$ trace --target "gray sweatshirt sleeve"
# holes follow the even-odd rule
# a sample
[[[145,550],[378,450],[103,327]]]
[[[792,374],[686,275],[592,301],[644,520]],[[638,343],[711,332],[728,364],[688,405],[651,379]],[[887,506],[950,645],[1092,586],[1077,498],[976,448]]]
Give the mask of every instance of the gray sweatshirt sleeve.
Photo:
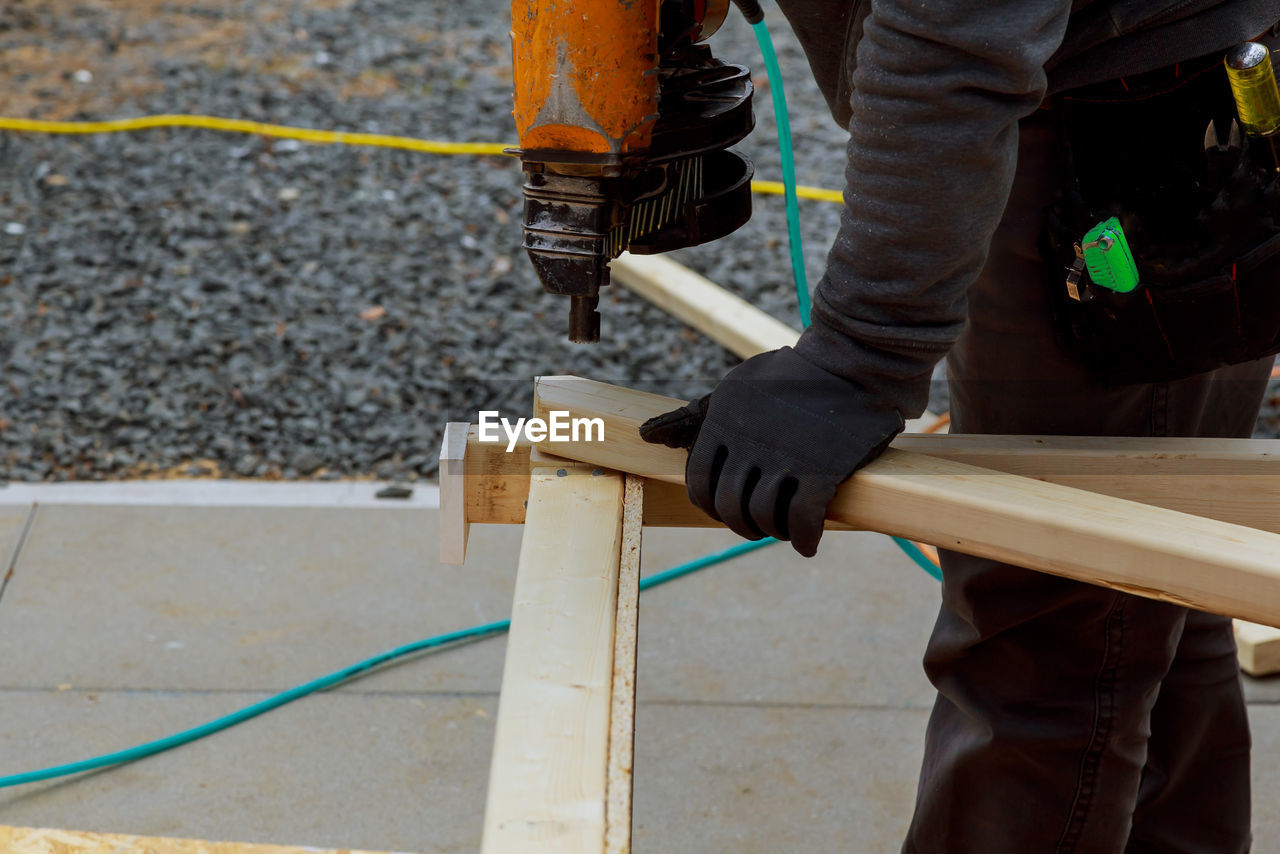
[[[966,3],[947,0],[874,0],[863,25],[852,82],[844,214],[825,272],[815,291],[811,327],[803,333],[795,349],[809,361],[870,388],[906,417],[917,417],[926,406],[931,369],[957,339],[966,318],[966,290],[982,269],[993,234],[1009,195],[1017,156],[1018,120],[1036,110],[1046,91],[1045,64],[1062,42],[1071,0],[999,0]]]

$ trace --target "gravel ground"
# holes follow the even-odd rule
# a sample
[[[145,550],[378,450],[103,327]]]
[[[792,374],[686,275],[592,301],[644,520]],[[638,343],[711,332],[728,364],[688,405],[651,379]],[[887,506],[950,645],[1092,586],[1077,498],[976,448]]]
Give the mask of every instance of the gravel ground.
[[[372,476],[409,480],[433,475],[440,430],[447,419],[473,418],[477,408],[527,411],[533,375],[567,372],[687,394],[703,388],[735,362],[729,354],[616,286],[603,299],[603,342],[586,348],[564,341],[565,302],[543,294],[519,249],[520,173],[515,161],[311,145],[202,131],[158,130],[84,137],[0,134],[0,464],[0,479],[49,480],[153,476],[317,477]],[[470,141],[513,141],[507,0],[194,0],[178,8],[161,0],[13,0],[0,6],[0,115],[94,119],[166,112],[204,113],[296,125]],[[678,253],[679,259],[794,325],[782,200],[763,196],[749,225],[716,244]],[[775,12],[770,19],[787,85],[801,182],[840,187],[844,133],[832,122],[785,22]],[[759,74],[756,131],[742,146],[766,180],[780,177],[767,87]],[[808,272],[816,280],[837,222],[838,205],[802,201]],[[734,16],[712,43],[720,56],[762,68],[751,30]],[[1278,427],[1273,395],[1267,430]]]
[[[298,144],[202,131],[157,131],[80,137],[0,134],[0,320],[7,332],[0,344],[0,477],[26,480],[136,476],[154,473],[276,477],[373,475],[406,479],[432,475],[441,424],[485,408],[527,411],[532,375],[570,371],[631,384],[690,379],[690,391],[722,374],[733,358],[619,287],[604,299],[604,342],[587,348],[563,341],[565,303],[542,293],[519,247],[520,173],[515,161]],[[0,12],[0,72],[18,83],[0,99],[1,114],[61,118],[102,118],[164,112],[197,112],[300,125],[471,141],[512,141],[506,0],[210,3],[119,12],[111,3],[25,1]],[[748,227],[719,244],[682,253],[680,259],[793,323],[782,200],[765,197]],[[774,20],[795,121],[802,182],[839,187],[841,139],[783,22]],[[809,275],[818,276],[839,206],[809,201],[804,209]],[[758,129],[744,147],[765,179],[779,176],[764,87]],[[756,65],[757,49],[749,27],[734,19],[717,39],[718,54]]]

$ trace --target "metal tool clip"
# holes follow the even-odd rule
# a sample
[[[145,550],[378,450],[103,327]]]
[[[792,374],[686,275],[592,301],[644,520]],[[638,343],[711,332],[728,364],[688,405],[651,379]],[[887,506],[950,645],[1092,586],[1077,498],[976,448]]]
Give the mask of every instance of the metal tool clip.
[[[1066,286],[1069,297],[1073,300],[1079,302],[1084,302],[1090,295],[1088,291],[1081,292],[1079,283],[1085,269],[1085,263],[1082,246],[1077,243],[1073,246],[1076,256],[1072,264],[1068,269],[1066,280]]]

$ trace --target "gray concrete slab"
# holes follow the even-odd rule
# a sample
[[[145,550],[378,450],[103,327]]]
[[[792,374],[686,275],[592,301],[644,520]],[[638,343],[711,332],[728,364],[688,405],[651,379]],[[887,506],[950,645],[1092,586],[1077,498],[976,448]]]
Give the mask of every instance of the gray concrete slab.
[[[456,698],[346,694],[339,693],[313,697],[186,747],[115,769],[60,783],[53,782],[0,791],[0,824],[253,842],[270,842],[446,854],[478,850],[497,697]],[[190,726],[262,698],[238,692],[188,693],[0,692],[5,718],[0,728],[0,754],[5,772],[117,749]]]
[[[926,715],[922,710],[694,705],[641,705],[637,715],[634,812],[636,854],[668,852],[740,852],[744,854],[776,854],[782,852],[889,854],[899,851],[912,810]]]
[[[864,533],[827,533],[815,559],[805,561],[784,545],[772,546],[646,593],[640,604],[639,688],[647,699],[882,705],[928,707],[934,694],[919,663],[940,602],[940,585],[911,562],[886,536]],[[646,573],[739,542],[725,531],[646,530],[643,559]]]
[[[467,568],[439,567],[434,560],[436,513],[419,509],[274,509],[43,506],[36,516],[0,611],[0,773],[25,770],[133,745],[201,722],[392,645],[508,615],[520,528],[476,527]],[[830,534],[817,560],[805,561],[778,545],[647,592],[641,606],[635,851],[896,852],[909,819],[931,692],[918,663],[936,611],[939,587],[881,536]],[[169,754],[81,779],[0,792],[0,823],[184,836],[434,852],[475,851],[479,836],[505,642],[497,638],[407,662]],[[1280,706],[1254,704],[1257,851],[1280,850],[1280,809],[1270,797],[1280,773]],[[644,537],[646,574],[736,542],[725,532],[652,530]],[[26,510],[0,506],[0,554],[15,542]],[[1274,699],[1270,682],[1249,684],[1251,698]]]
[[[0,823],[158,835],[448,854],[478,849],[496,698],[347,694],[319,696],[176,751],[69,783],[48,783],[0,793]],[[638,712],[634,851],[855,852],[895,852],[910,815],[924,712],[877,709],[642,704]],[[6,771],[108,750],[187,726],[259,698],[249,694],[98,693],[75,691],[0,693],[7,714],[0,742]]]
[[[1244,694],[1247,702],[1257,704],[1275,704],[1280,703],[1280,674],[1259,678],[1244,676]]]
[[[309,700],[197,744],[120,769],[79,779],[0,793],[0,823],[182,836],[435,852],[473,851],[477,848],[496,697],[330,694]],[[808,852],[851,851],[867,854],[896,851],[909,820],[926,713],[921,710],[642,703],[638,712],[635,809],[636,853],[677,851]],[[196,722],[259,698],[241,693],[188,694],[112,693],[2,691],[6,721],[0,741],[6,771],[79,756],[79,749],[107,750]],[[1279,765],[1263,760],[1280,752],[1280,708],[1254,706],[1250,711],[1255,733],[1255,851],[1280,851],[1280,815],[1270,794],[1280,783]]]
[[[439,486],[432,484],[413,484],[409,495],[392,499],[378,498],[378,493],[393,483],[376,481],[279,481],[206,479],[202,480],[160,480],[126,481],[11,482],[0,486],[0,506],[37,504],[41,507],[68,504],[107,506],[143,505],[167,507],[256,507],[271,508],[294,507],[327,508],[335,507],[385,509],[392,507],[439,508]]]
[[[439,566],[435,554],[435,510],[333,510],[58,506],[41,508],[6,596],[9,606],[0,626],[0,687],[46,687],[67,684],[89,688],[279,690],[411,640],[508,616],[521,527],[476,526],[466,567]],[[805,562],[784,546],[771,547],[646,593],[642,608],[640,685],[653,699],[927,705],[933,696],[918,663],[937,606],[938,586],[883,537],[870,534],[829,534],[817,559]],[[410,670],[395,668],[370,678],[366,690],[492,691],[501,679],[503,647],[500,642],[474,645]],[[644,571],[655,572],[737,542],[726,532],[654,529],[645,533]]]
[[[11,563],[16,556],[16,550],[28,518],[33,511],[33,507],[29,505],[0,505],[0,583],[8,571]]]
[[[1,772],[29,769],[120,748],[210,719],[280,689],[406,640],[508,614],[520,528],[476,527],[467,568],[438,567],[434,559],[435,513],[416,510],[314,510],[63,506],[43,508],[31,531],[0,618]],[[649,592],[642,607],[636,851],[683,850],[754,838],[743,850],[831,850],[831,842],[899,837],[909,811],[924,712],[896,709],[928,702],[917,660],[936,604],[937,587],[885,540],[870,534],[830,537],[818,561],[803,561],[779,545]],[[430,851],[475,850],[481,818],[504,645],[496,638],[392,668],[179,751],[68,784],[48,783],[0,794],[0,822],[154,834]],[[645,535],[645,572],[658,571],[737,541],[723,532],[654,530]],[[808,808],[815,818],[780,821],[761,802]],[[849,775],[860,763],[874,774]]]
[[[280,690],[412,640],[508,616],[520,528],[503,527],[478,540],[467,567],[440,567],[435,560],[436,510],[354,510],[57,506],[40,509],[6,594],[0,624],[0,687],[44,687],[68,684],[84,688]],[[441,664],[387,675],[380,687],[454,691],[491,690],[500,678],[503,650],[499,643],[463,648]]]

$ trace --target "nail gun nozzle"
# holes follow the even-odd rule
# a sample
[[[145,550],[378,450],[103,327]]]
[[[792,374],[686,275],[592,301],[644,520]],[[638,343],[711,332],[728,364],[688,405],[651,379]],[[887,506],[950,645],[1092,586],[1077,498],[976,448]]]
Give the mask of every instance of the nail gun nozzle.
[[[598,342],[600,338],[600,315],[597,309],[599,300],[598,296],[576,296],[571,296],[569,316],[569,340],[575,343],[591,343]]]

